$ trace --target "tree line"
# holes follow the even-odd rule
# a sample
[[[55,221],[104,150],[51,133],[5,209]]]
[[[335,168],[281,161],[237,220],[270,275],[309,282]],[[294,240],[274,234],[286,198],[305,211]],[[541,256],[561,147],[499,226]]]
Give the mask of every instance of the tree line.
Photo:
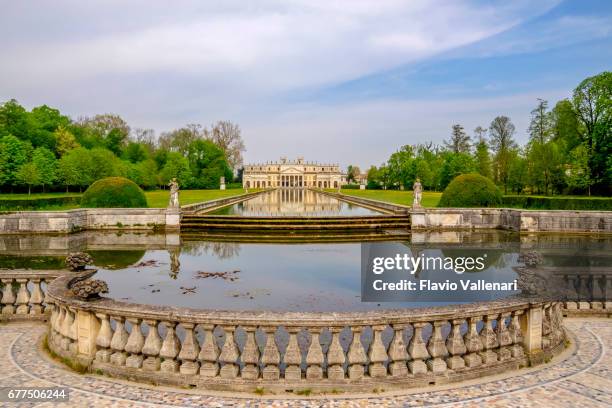
[[[460,124],[453,124],[450,137],[441,146],[430,143],[404,146],[390,156],[386,163],[378,167],[372,166],[367,172],[369,188],[410,188],[418,176],[427,190],[442,191],[456,175],[475,172],[492,179],[505,193],[556,194],[612,194],[612,72],[604,72],[585,79],[574,89],[572,97],[558,101],[551,110],[546,100],[538,99],[537,104],[531,112],[530,124],[528,128],[529,140],[524,146],[519,146],[515,139],[516,129],[510,118],[504,115],[495,117],[487,127],[477,126],[470,136]],[[355,166],[349,166],[348,178],[355,178]]]
[[[29,112],[15,100],[10,100],[0,105],[0,190],[6,192],[22,191],[60,189],[81,191],[98,179],[111,176],[127,177],[145,189],[163,187],[175,176],[183,188],[218,188],[220,176],[232,181],[235,169],[242,165],[242,153],[245,149],[239,126],[229,121],[220,121],[208,127],[193,124],[161,134],[158,139],[152,129],[131,128],[119,115],[103,114],[73,120],[56,109],[45,105],[33,108]]]

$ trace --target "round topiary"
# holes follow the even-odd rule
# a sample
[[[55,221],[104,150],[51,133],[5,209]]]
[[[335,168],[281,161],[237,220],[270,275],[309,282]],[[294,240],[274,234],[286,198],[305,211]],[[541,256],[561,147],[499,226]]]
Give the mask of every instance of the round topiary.
[[[132,181],[122,177],[108,177],[95,182],[87,189],[82,197],[81,202],[81,207],[92,208],[144,208],[148,207],[146,198],[142,189]]]
[[[438,207],[490,207],[502,204],[502,194],[495,184],[489,179],[481,175],[472,173],[470,174],[463,174],[454,178],[444,191],[439,203]]]

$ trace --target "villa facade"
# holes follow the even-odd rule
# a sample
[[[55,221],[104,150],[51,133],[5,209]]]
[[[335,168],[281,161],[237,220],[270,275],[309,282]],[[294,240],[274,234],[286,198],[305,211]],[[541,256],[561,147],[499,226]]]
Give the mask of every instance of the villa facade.
[[[346,175],[341,172],[338,164],[321,164],[314,162],[305,162],[301,156],[294,161],[290,161],[283,157],[277,162],[270,162],[263,164],[249,164],[244,166],[243,179],[243,188],[337,188],[342,185],[346,184]]]

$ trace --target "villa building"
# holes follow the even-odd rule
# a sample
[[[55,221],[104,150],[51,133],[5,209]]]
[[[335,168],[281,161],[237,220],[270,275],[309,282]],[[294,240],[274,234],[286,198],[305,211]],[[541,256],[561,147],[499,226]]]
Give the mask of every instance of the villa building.
[[[264,164],[250,164],[244,166],[243,177],[243,188],[272,188],[276,187],[283,188],[337,188],[342,185],[346,184],[346,175],[341,172],[338,164],[321,164],[313,162],[307,162],[301,157],[294,161],[289,161],[284,157],[278,162],[268,162]]]

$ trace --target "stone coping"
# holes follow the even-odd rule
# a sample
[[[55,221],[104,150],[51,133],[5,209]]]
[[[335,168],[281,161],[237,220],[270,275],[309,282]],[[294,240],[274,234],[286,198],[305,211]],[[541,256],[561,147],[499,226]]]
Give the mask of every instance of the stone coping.
[[[524,309],[535,306],[542,306],[552,299],[515,297],[492,301],[464,304],[423,308],[390,309],[358,312],[288,312],[266,311],[236,311],[188,308],[142,304],[115,300],[107,297],[86,301],[76,298],[69,289],[75,282],[92,277],[96,273],[95,269],[83,272],[60,276],[49,285],[47,295],[51,303],[56,302],[91,312],[145,319],[166,320],[221,325],[225,324],[250,326],[263,324],[272,326],[276,325],[301,327],[308,326],[325,327],[336,326],[369,326],[375,324],[394,324],[428,322],[435,320],[443,320],[464,319],[477,314],[483,315],[500,313]]]
[[[259,191],[221,198],[198,203],[195,203],[181,206],[181,211],[184,213],[192,213],[202,211],[210,211],[230,205],[236,203],[248,200],[269,190],[263,190]]]

